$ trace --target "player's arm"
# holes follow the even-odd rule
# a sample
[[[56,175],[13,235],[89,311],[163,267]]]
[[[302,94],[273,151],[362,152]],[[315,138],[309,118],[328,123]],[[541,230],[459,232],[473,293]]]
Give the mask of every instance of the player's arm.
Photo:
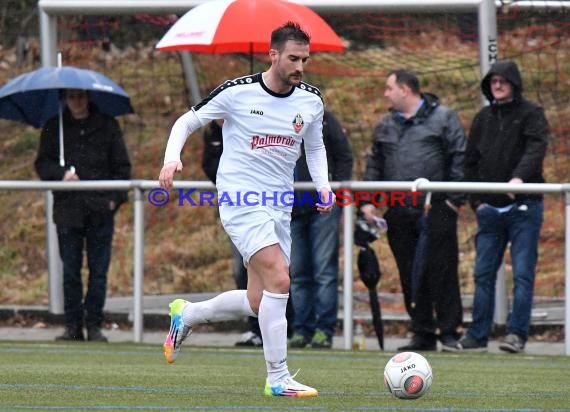
[[[189,135],[202,126],[200,121],[192,109],[178,118],[172,128],[170,134],[165,151],[164,164],[159,176],[159,180],[160,186],[168,190],[173,187],[173,181],[174,173],[181,171],[183,166],[180,157],[182,149]]]
[[[328,170],[326,152],[324,145],[321,140],[321,145],[317,145],[313,146],[309,145],[305,141],[305,150],[307,163],[311,177],[320,196],[320,202],[317,206],[317,210],[320,212],[329,212],[334,201],[334,195],[331,190],[330,184],[328,178]]]
[[[316,121],[304,140],[306,158],[309,171],[316,188],[320,195],[320,202],[317,206],[317,210],[322,213],[329,213],[335,201],[335,196],[331,189],[328,177],[328,169],[326,151],[322,137],[322,111],[321,113],[321,121]]]

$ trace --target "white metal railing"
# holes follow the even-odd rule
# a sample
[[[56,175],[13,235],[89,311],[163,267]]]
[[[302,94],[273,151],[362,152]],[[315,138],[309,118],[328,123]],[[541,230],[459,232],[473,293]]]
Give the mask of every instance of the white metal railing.
[[[570,183],[552,184],[526,184],[514,185],[506,183],[472,183],[430,182],[426,180],[418,182],[368,182],[358,181],[336,182],[331,183],[333,189],[345,188],[354,191],[362,190],[369,191],[410,191],[414,189],[424,192],[505,193],[528,193],[561,194],[565,195],[565,354],[570,356],[570,286],[570,224]],[[158,182],[149,180],[134,180],[130,181],[80,181],[76,182],[48,181],[0,181],[0,190],[8,191],[93,190],[117,190],[134,191],[134,219],[133,306],[133,322],[134,342],[142,342],[143,328],[144,231],[144,212],[145,192],[159,187]],[[349,350],[352,346],[353,325],[353,246],[354,203],[344,207],[344,235],[343,239],[344,251],[344,279],[343,290],[344,314],[343,323],[344,347]],[[174,189],[215,190],[213,183],[203,181],[175,181]],[[314,190],[311,182],[296,182],[295,188],[301,190]],[[56,275],[50,272],[50,277]]]

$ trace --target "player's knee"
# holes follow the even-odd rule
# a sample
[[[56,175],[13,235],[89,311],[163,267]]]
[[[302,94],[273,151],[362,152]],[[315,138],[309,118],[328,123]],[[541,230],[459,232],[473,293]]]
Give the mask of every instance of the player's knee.
[[[265,277],[264,285],[264,289],[271,293],[284,294],[289,293],[290,283],[290,279],[288,273],[283,271],[275,271],[267,274],[269,275]]]
[[[278,276],[276,276],[276,284],[275,282],[276,293],[280,293],[284,294],[289,293],[290,285],[290,278],[287,272],[283,272],[285,273],[282,273]]]

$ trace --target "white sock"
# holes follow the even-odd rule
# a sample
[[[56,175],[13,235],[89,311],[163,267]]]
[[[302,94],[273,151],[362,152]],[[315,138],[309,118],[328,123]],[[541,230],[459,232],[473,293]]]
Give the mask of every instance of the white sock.
[[[263,348],[270,385],[275,385],[276,383],[289,377],[289,373],[287,363],[287,330],[286,307],[289,294],[282,294],[272,293],[264,290],[259,309],[258,319],[263,341]]]
[[[202,323],[213,323],[223,321],[240,319],[246,316],[256,316],[251,307],[247,298],[247,290],[233,290],[219,294],[211,299],[204,301],[191,303],[185,306],[182,314],[184,324],[190,326]]]

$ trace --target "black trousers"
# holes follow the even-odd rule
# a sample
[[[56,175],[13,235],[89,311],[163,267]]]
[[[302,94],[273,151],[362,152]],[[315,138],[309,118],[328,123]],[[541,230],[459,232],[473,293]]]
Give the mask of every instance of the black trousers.
[[[57,229],[60,255],[63,263],[63,279],[64,307],[66,326],[73,328],[83,327],[84,323],[87,328],[94,327],[100,327],[104,317],[103,311],[106,298],[107,286],[107,277],[111,256],[112,242],[114,231],[114,220],[112,214],[105,219],[95,223],[85,218],[84,226],[79,228],[58,224]],[[87,264],[89,270],[87,291],[84,297],[81,269],[82,271],[84,250],[86,252]]]
[[[428,337],[448,335],[459,337],[457,329],[462,325],[463,314],[458,275],[458,261],[457,214],[443,202],[434,202],[428,216],[427,223],[428,237],[425,269],[416,298],[416,306],[411,308],[411,286],[412,266],[421,228],[420,222],[423,212],[421,207],[392,207],[384,214],[388,225],[388,241],[398,267],[406,309],[411,319],[411,332]]]

